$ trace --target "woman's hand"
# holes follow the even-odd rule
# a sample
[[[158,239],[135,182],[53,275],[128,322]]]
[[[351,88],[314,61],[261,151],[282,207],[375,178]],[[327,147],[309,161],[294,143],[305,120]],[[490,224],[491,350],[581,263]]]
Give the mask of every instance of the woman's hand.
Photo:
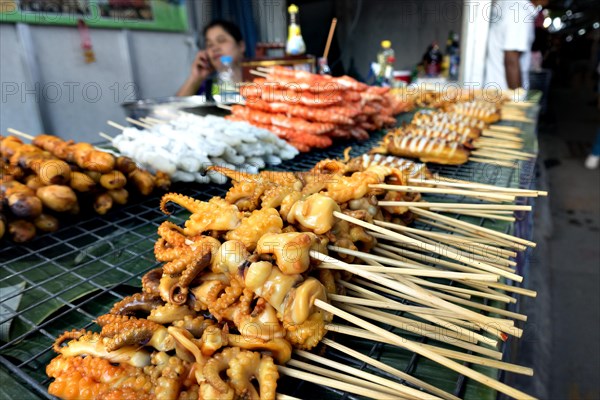
[[[197,54],[192,64],[190,78],[202,82],[215,70],[210,63],[207,52],[204,50],[200,50]]]
[[[196,55],[192,64],[189,76],[180,89],[177,91],[176,96],[191,96],[196,94],[204,81],[205,81],[214,70],[214,69],[210,63],[207,52],[201,49]]]

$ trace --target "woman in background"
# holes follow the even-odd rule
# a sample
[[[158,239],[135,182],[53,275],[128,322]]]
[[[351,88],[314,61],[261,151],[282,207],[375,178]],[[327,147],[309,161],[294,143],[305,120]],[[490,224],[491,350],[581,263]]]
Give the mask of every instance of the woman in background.
[[[190,74],[176,94],[178,96],[205,95],[210,95],[213,81],[216,79],[216,73],[223,69],[221,61],[221,56],[232,56],[232,62],[233,78],[234,82],[242,82],[242,73],[241,62],[244,58],[245,44],[239,28],[234,24],[228,21],[220,20],[215,20],[206,26],[203,31],[206,48],[198,52],[192,64]]]

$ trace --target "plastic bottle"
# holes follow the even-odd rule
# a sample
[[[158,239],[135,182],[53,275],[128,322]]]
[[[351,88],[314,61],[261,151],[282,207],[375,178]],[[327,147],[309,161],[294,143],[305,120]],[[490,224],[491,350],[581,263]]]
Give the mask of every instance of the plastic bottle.
[[[425,75],[428,77],[439,77],[441,73],[441,69],[443,58],[442,54],[436,41],[429,47],[424,57],[424,61]]]
[[[452,43],[450,48],[448,52],[449,54],[449,71],[448,76],[450,80],[458,80],[460,61],[460,52],[459,37],[457,33],[452,33]]]
[[[385,86],[390,85],[392,79],[393,69],[393,64],[395,61],[395,55],[394,51],[391,47],[391,43],[388,39],[381,42],[381,48],[377,56],[377,62],[379,65],[379,72],[377,76],[377,83]]]
[[[290,55],[301,55],[305,53],[306,47],[303,39],[301,34],[300,27],[297,20],[297,16],[299,11],[298,7],[294,4],[292,4],[288,7],[288,11],[290,15],[290,23],[288,29],[288,36],[286,48],[286,53]]]
[[[216,88],[217,89],[216,93],[213,89],[213,94],[219,94],[220,96],[220,101],[224,103],[232,103],[237,101],[238,92],[235,85],[233,72],[232,65],[233,60],[231,56],[224,55],[220,58],[223,68],[219,71],[218,76]]]

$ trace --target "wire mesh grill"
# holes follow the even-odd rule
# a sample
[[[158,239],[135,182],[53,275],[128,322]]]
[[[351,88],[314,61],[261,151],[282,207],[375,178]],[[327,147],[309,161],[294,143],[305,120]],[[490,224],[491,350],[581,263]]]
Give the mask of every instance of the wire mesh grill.
[[[52,234],[41,235],[29,243],[17,245],[3,242],[0,249],[1,278],[0,283],[0,360],[2,368],[33,389],[38,396],[52,398],[46,393],[49,380],[44,373],[45,367],[54,356],[51,345],[56,337],[69,328],[97,329],[92,320],[107,312],[116,301],[138,290],[141,276],[158,265],[154,258],[153,251],[157,228],[166,218],[159,210],[160,196],[136,199],[129,204],[104,216],[83,216]],[[493,392],[461,376],[445,371],[419,356],[385,344],[362,341],[334,335],[339,341],[376,359],[385,361],[406,372],[456,395],[477,398],[495,396]],[[471,163],[458,167],[433,166],[431,170],[447,177],[490,183],[508,187],[524,186],[523,176],[531,176],[532,166],[522,162],[520,169],[491,167],[484,164]],[[283,393],[306,398],[354,399],[355,395],[283,377],[278,385]],[[339,144],[328,149],[303,155],[272,169],[276,170],[299,171],[309,169],[322,158],[340,158],[347,144]],[[171,190],[203,200],[224,195],[229,186],[215,186],[186,184],[174,186]],[[329,348],[323,348],[323,352],[330,358],[391,379],[397,379],[389,374]],[[352,157],[365,153],[383,136],[380,132],[364,143],[352,143]],[[511,226],[479,219],[479,224],[508,232]],[[182,209],[176,209],[170,219],[181,224],[188,215]],[[42,303],[52,306],[48,315],[40,315],[38,306]],[[414,340],[429,341],[402,332],[403,336]],[[497,371],[489,369],[488,374],[497,377]],[[527,238],[526,229],[518,233]],[[422,224],[421,229],[432,229]],[[398,334],[398,329],[387,327]]]

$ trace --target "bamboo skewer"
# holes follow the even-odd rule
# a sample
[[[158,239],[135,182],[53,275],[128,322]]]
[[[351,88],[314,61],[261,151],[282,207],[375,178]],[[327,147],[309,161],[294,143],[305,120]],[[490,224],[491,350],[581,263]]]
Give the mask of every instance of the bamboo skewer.
[[[520,133],[522,132],[521,128],[512,126],[501,125],[497,125],[493,124],[495,125],[491,125],[487,128],[494,130],[506,132]]]
[[[377,385],[386,390],[391,390],[392,395],[399,392],[418,399],[429,398],[433,396],[427,396],[422,392],[404,385],[376,375],[368,373],[359,369],[355,368],[303,350],[295,350],[294,353],[299,356],[306,359],[346,373],[346,379],[351,375],[364,380],[372,382]],[[432,397],[439,399],[436,395]]]
[[[428,208],[432,207],[448,209],[452,209],[456,208],[458,209],[489,210],[500,210],[523,211],[531,211],[532,207],[527,205],[508,205],[486,204],[460,203],[427,202],[394,201],[378,201],[378,206],[394,206],[418,208]]]
[[[421,277],[429,275],[421,269],[424,268],[417,265],[367,253],[330,245],[327,249],[343,254],[351,255],[363,259],[370,259],[389,265],[401,268],[388,268],[389,270],[394,271],[399,269],[402,271],[420,271],[424,273]],[[497,272],[493,270],[484,272],[480,271],[476,273],[469,273],[441,271],[431,267],[428,267],[433,274],[431,275],[438,275],[434,273],[444,272],[448,275],[430,276],[431,277],[435,277],[453,279],[459,280],[464,279],[471,279],[477,281],[489,281],[496,282],[500,271]],[[413,273],[409,272],[405,273],[401,272],[392,272],[395,274],[405,275],[420,276]],[[383,270],[380,272],[387,272],[387,270]]]
[[[508,216],[504,216],[493,213],[488,213],[476,212],[471,210],[451,209],[446,210],[437,208],[430,208],[431,211],[452,213],[462,215],[489,219],[506,221],[511,222],[515,222],[516,218]]]
[[[504,284],[499,282],[489,282],[485,284],[490,287],[497,288],[508,292],[512,292],[534,298],[537,297],[537,292],[532,290],[519,287],[511,285]],[[468,282],[475,286],[479,286],[478,282]]]
[[[489,158],[498,160],[513,161],[525,161],[529,159],[528,157],[499,153],[494,150],[489,150],[485,147],[481,147],[472,151],[470,155],[483,158]]]
[[[486,184],[454,179],[438,176],[437,176],[432,180],[425,180],[409,178],[408,181],[424,184],[429,184],[438,186],[457,187],[457,188],[474,189],[485,191],[492,191],[495,193],[508,193],[513,194],[518,197],[528,197],[547,196],[548,192],[543,191],[515,188],[508,188]]]
[[[398,388],[392,390],[390,386],[384,386],[380,384],[373,383],[371,379],[367,380],[366,376],[372,375],[360,370],[364,375],[359,374],[360,378],[356,378],[350,375],[345,374],[311,364],[295,359],[291,359],[286,364],[286,366],[293,367],[318,375],[361,387],[374,390],[381,393],[386,393],[389,395],[394,395],[400,392],[407,396],[408,394]],[[423,399],[421,392],[421,397],[409,396],[410,399]],[[351,371],[354,368],[348,367]],[[397,383],[396,383],[397,386],[403,386]]]
[[[371,230],[377,232],[381,233],[400,240],[408,244],[416,245],[433,252],[454,260],[459,260],[468,265],[484,270],[488,270],[492,269],[496,274],[496,269],[488,264],[478,261],[466,259],[461,260],[461,255],[452,250],[446,250],[442,252],[437,246],[434,246],[398,233],[358,219],[344,214],[340,212],[334,211],[334,216],[347,221]],[[521,282],[523,278],[517,275],[508,273],[503,271],[502,275],[506,277]]]
[[[114,138],[107,134],[103,132],[98,132],[99,136],[107,140],[112,143],[114,139]]]
[[[134,119],[127,116],[126,121],[131,123],[132,124],[136,125],[145,129],[149,129],[153,128],[149,125]]]
[[[382,189],[394,191],[399,191],[411,193],[427,193],[448,194],[468,196],[474,197],[478,196],[482,196],[499,200],[510,201],[515,201],[515,196],[510,195],[498,194],[468,190],[455,189],[435,188],[420,186],[394,185],[383,184],[373,184],[368,186],[371,188]]]
[[[256,70],[252,70],[252,69],[248,72],[250,72],[250,74],[266,78],[269,76],[267,73],[260,72]]]
[[[482,136],[485,137],[491,137],[510,141],[519,142],[519,143],[523,142],[523,139],[513,134],[507,133],[500,133],[492,130],[488,130],[484,129],[482,132]]]
[[[359,386],[324,377],[310,373],[282,366],[278,366],[279,374],[327,386],[348,392],[372,398],[377,398],[393,400],[397,399],[398,397],[386,393],[378,392]]]
[[[435,219],[446,223],[450,225],[458,226],[476,233],[482,232],[496,236],[505,239],[532,247],[537,245],[533,242],[514,236],[471,224],[435,213],[414,207],[409,207],[409,210],[418,215]]]
[[[452,350],[425,344],[421,345],[449,358],[499,369],[524,375],[533,376],[534,372],[531,368],[474,355],[464,353]],[[379,336],[364,329],[357,328],[336,324],[327,324],[326,329],[333,332],[380,342],[382,343],[393,344],[390,340]],[[341,349],[342,345],[339,345],[329,339],[325,338],[322,340],[324,344],[329,345],[345,353],[345,351]],[[328,344],[332,342],[337,344],[335,345]],[[365,359],[359,359],[362,361],[367,362]],[[377,367],[387,372],[384,368]]]
[[[462,244],[475,247],[481,249],[485,249],[487,255],[491,253],[498,256],[511,257],[517,257],[515,252],[499,248],[494,246],[481,244],[468,238],[463,236],[459,236],[437,232],[423,230],[409,227],[398,224],[375,220],[374,224],[395,230],[408,232],[423,236],[434,238],[444,242]]]
[[[395,344],[406,349],[414,352],[432,360],[470,378],[510,396],[521,399],[531,399],[534,398],[518,390],[507,385],[482,374],[439,354],[434,352],[418,343],[406,339],[392,333],[375,325],[356,317],[351,314],[330,305],[322,300],[316,299],[314,303],[315,306],[333,314],[352,323],[377,334],[390,340]]]
[[[422,299],[440,308],[455,312],[460,315],[475,322],[480,322],[483,324],[487,324],[491,322],[487,317],[451,303],[440,299],[441,296],[434,296],[429,291],[423,290],[414,285],[405,284],[396,280],[389,279],[379,274],[375,274],[364,270],[331,257],[315,251],[310,251],[310,256],[325,263],[337,264],[343,267],[348,271],[369,280],[373,281],[404,294]],[[514,333],[504,323],[498,328],[508,333]]]
[[[447,400],[458,400],[458,398],[440,389],[421,380],[398,369],[392,367],[384,363],[350,348],[340,344],[330,339],[324,338],[322,340],[323,344],[339,351],[392,375],[404,380],[409,383],[422,388],[435,395]]]
[[[126,129],[126,127],[115,122],[110,120],[108,120],[107,123],[109,126],[113,127],[122,131],[122,130]]]
[[[371,254],[334,246],[327,246],[331,250],[343,254],[351,255],[365,260],[370,259],[389,265],[396,267],[400,267],[400,271],[414,271],[416,266],[421,275],[416,272],[395,272],[398,268],[377,267],[377,269],[372,271],[403,275],[422,276],[435,275],[429,277],[445,277],[449,279],[460,280],[464,276],[474,276],[476,281],[497,281],[499,276],[503,274],[508,274],[510,278],[515,278],[519,276],[499,269],[494,267],[486,268],[477,273],[461,273],[442,271],[440,272],[447,272],[445,276],[439,273],[440,271],[430,267],[432,270],[427,272],[420,269],[416,265],[397,260]]]
[[[276,393],[276,400],[303,400],[299,398],[284,394]]]
[[[25,138],[32,141],[36,138],[35,137],[24,132],[17,130],[13,128],[7,128],[7,131],[12,134]]]
[[[525,315],[509,311],[499,308],[490,306],[464,299],[452,298],[451,301],[458,304],[462,304],[467,306],[514,319],[526,322],[528,317]],[[396,296],[398,295],[398,293],[385,287],[359,279],[355,279],[356,282],[363,286],[368,287]],[[432,304],[424,300],[414,297],[409,300],[415,302],[432,306]],[[452,296],[448,296],[449,299]],[[499,357],[501,358],[501,353]]]
[[[354,305],[350,305],[340,304],[339,308],[368,319],[384,323],[410,333],[422,336],[439,341],[452,343],[455,340],[475,345],[479,342],[484,342],[496,347],[498,342],[492,340],[488,341],[484,336],[449,323],[445,325],[449,328],[448,329],[442,328],[407,318],[370,308]],[[438,320],[438,325],[444,323]],[[427,316],[420,316],[424,320]]]
[[[494,235],[480,231],[476,232],[472,231],[462,227],[452,226],[446,223],[437,222],[429,217],[417,216],[416,220],[422,223],[430,225],[435,227],[453,232],[462,235],[466,235],[470,234],[493,241],[496,246],[502,246],[515,249],[516,250],[522,251],[527,249],[527,246],[504,239]]]

